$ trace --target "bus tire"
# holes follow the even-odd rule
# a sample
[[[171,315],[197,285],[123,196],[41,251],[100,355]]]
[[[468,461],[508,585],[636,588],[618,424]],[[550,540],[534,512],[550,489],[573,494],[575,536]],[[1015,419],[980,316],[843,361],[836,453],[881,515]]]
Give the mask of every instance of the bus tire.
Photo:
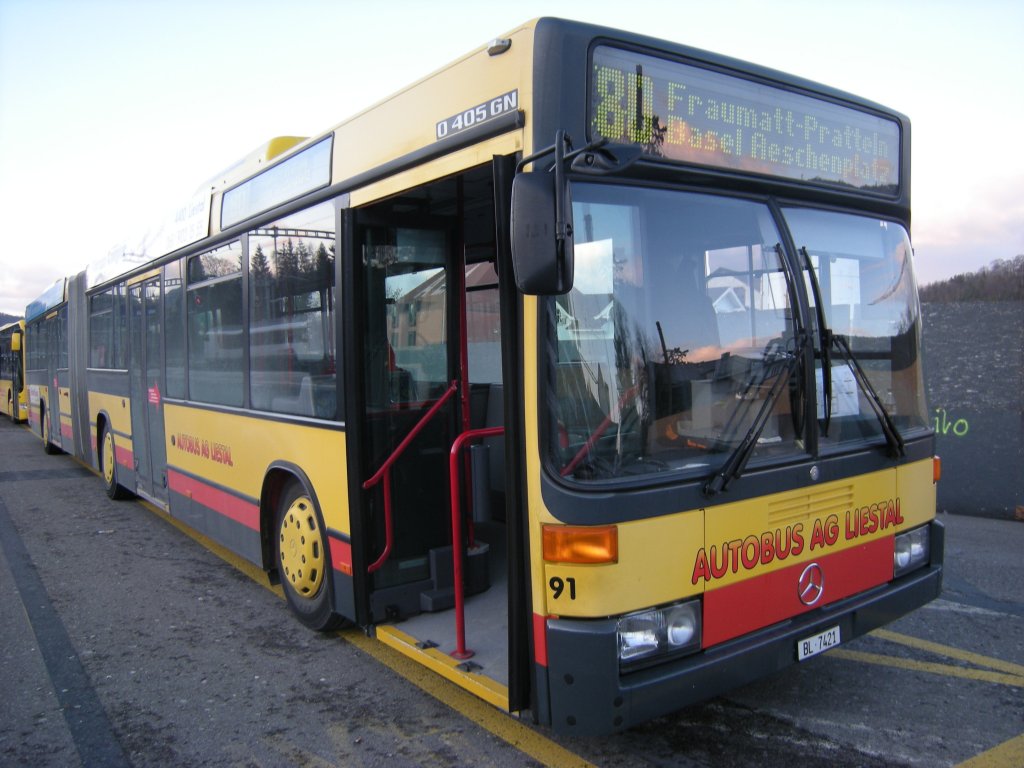
[[[40,428],[44,451],[47,455],[54,455],[61,452],[59,448],[53,444],[51,440],[49,416],[44,405],[40,404],[41,422]]]
[[[100,439],[100,468],[107,496],[113,500],[118,500],[128,498],[130,494],[123,486],[118,483],[117,475],[118,475],[113,434],[109,426],[104,425]]]
[[[289,607],[298,620],[306,626],[317,631],[328,631],[339,626],[341,619],[333,610],[331,571],[325,529],[321,515],[312,497],[300,482],[293,480],[283,489],[275,518],[275,562]]]

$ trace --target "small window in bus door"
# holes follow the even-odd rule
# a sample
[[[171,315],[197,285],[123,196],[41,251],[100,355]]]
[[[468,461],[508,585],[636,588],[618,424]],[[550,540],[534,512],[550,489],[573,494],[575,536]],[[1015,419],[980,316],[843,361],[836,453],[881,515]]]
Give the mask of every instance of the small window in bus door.
[[[446,235],[444,231],[406,228],[382,228],[367,231],[363,248],[366,265],[368,325],[366,352],[367,397],[370,408],[387,408],[425,401],[439,396],[447,384],[448,329],[446,320],[447,280],[445,269],[446,257]]]

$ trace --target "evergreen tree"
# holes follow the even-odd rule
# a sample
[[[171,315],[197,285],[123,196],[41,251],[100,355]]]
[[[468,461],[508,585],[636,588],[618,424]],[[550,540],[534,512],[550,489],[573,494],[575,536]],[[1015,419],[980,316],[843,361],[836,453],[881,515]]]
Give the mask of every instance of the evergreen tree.
[[[953,302],[994,301],[1024,301],[1024,253],[1009,260],[998,259],[974,273],[960,273],[946,280],[924,286],[919,290],[922,302],[948,303]]]
[[[270,277],[271,273],[271,269],[269,261],[262,248],[262,244],[259,244],[251,259],[250,268],[252,277],[258,281],[263,281]]]

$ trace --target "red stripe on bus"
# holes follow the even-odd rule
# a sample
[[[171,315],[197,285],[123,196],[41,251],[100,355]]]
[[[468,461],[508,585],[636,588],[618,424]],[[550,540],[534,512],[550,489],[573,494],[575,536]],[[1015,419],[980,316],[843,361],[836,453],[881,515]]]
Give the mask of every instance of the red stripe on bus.
[[[168,469],[168,486],[172,491],[187,496],[202,505],[239,523],[255,531],[260,531],[259,506],[232,494],[185,475],[172,469]]]
[[[351,544],[330,536],[328,538],[333,568],[347,575],[352,576],[352,557]]]
[[[546,640],[546,617],[538,614],[533,614],[533,627],[534,655],[536,663],[547,668],[548,662]]]
[[[120,446],[115,444],[115,459],[117,463],[129,469],[134,470],[134,453],[132,448]]]
[[[708,647],[829,604],[891,580],[893,576],[894,537],[890,536],[837,552],[705,593],[704,608],[703,647]],[[824,588],[821,599],[809,606],[800,601],[798,586],[801,575],[813,563],[817,563],[824,578]]]

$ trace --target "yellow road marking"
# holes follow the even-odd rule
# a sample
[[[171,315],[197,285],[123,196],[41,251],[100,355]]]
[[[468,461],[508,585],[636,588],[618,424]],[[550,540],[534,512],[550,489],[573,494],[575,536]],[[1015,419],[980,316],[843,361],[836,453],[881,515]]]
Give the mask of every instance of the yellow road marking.
[[[1019,768],[1024,765],[1024,733],[960,764],[955,768]]]
[[[524,753],[546,766],[577,766],[581,768],[592,768],[592,764],[580,756],[564,748],[507,714],[490,705],[434,672],[378,641],[367,637],[360,630],[350,629],[338,634],[343,638],[400,675],[427,693]]]
[[[947,646],[883,629],[878,629],[869,634],[875,637],[962,661],[1020,677],[1024,677],[1024,666]]]
[[[472,694],[419,663],[410,659],[376,639],[368,638],[360,629],[347,629],[334,634],[359,649],[439,701],[543,765],[552,768],[595,768],[591,763]],[[284,595],[280,586],[270,584],[263,570],[168,514],[152,503],[139,499],[141,505],[259,584],[283,599]]]
[[[904,659],[884,655],[841,648],[831,651],[829,655],[850,660],[949,676],[1016,687],[1024,687],[1024,666],[883,629],[878,629],[869,634],[875,637],[916,649],[944,656],[988,669],[971,669],[945,664]],[[1024,765],[1024,733],[958,765],[957,768],[1019,768]]]
[[[838,648],[830,651],[828,655],[837,658],[936,674],[1018,687],[1024,687],[1024,677],[985,670],[968,669],[940,663],[919,661],[854,650]]]

